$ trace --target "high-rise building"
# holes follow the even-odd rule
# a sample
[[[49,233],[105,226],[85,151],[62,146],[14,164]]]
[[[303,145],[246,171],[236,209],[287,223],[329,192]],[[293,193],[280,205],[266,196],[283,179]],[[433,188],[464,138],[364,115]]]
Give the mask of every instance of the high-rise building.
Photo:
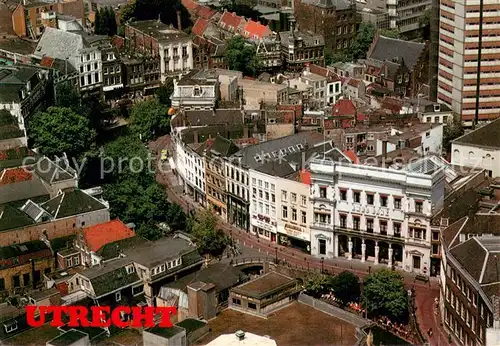
[[[496,0],[440,0],[439,54],[438,81],[438,102],[443,103],[451,107],[452,111],[460,115],[464,122],[471,124],[476,114],[476,96],[478,96],[478,121],[484,121],[495,118],[500,114],[500,29],[498,25],[498,11],[500,11],[500,3]],[[481,71],[478,78],[477,70]]]

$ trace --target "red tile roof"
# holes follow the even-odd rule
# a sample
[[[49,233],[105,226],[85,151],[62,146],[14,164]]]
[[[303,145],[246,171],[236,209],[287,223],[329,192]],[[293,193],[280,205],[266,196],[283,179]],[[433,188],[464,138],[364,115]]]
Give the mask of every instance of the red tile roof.
[[[205,19],[209,19],[213,17],[217,12],[213,10],[206,6],[200,5],[195,9],[195,15],[198,17]]]
[[[320,75],[327,78],[329,82],[334,82],[341,81],[341,78],[335,73],[327,68],[314,64],[310,64],[309,67],[309,71],[314,74]]]
[[[0,186],[2,185],[13,184],[25,181],[31,180],[33,176],[30,172],[23,168],[14,168],[10,169],[6,169],[1,172],[0,177]]]
[[[356,112],[356,108],[351,100],[345,99],[339,99],[332,109],[332,116],[350,115],[354,116]]]
[[[353,163],[357,164],[359,163],[359,159],[355,153],[353,152],[355,151],[345,150],[343,152]]]
[[[40,62],[40,66],[51,68],[54,62],[54,59],[48,56],[44,56],[41,60]]]
[[[228,30],[235,32],[239,29],[240,25],[243,25],[245,22],[243,18],[235,14],[237,13],[231,12],[224,12],[219,22],[219,26],[220,26],[225,29]]]
[[[299,172],[299,178],[300,182],[304,184],[311,185],[311,172],[307,170],[303,169]]]
[[[358,113],[356,118],[358,122],[362,122],[366,120],[367,118],[367,116],[366,115],[362,113]]]
[[[91,251],[96,252],[103,246],[109,243],[129,238],[135,236],[135,232],[127,227],[121,220],[113,220],[108,222],[99,224],[83,229],[83,235],[86,243],[88,247]]]
[[[197,3],[191,0],[181,0],[182,5],[190,12],[196,9],[198,5]]]
[[[192,28],[192,33],[199,36],[202,36],[207,27],[209,22],[208,21],[207,19],[199,18],[195,23]]]
[[[261,38],[270,36],[272,33],[268,26],[264,25],[259,22],[256,22],[252,20],[249,20],[247,24],[245,26],[243,30],[243,35],[248,38],[257,39],[261,39]]]
[[[352,78],[346,83],[349,85],[356,87],[358,87],[361,81],[358,79]]]
[[[124,38],[116,35],[112,37],[111,41],[114,46],[119,50],[124,46]]]

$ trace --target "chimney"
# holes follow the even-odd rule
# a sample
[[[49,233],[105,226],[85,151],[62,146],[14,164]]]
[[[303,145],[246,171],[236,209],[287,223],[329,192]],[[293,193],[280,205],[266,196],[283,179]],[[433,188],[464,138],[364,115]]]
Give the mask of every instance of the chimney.
[[[387,140],[383,140],[382,143],[382,155],[385,160],[387,157],[387,146],[388,142]]]
[[[194,143],[197,144],[198,144],[199,140],[199,136],[198,131],[194,131],[193,135],[194,137]]]
[[[235,335],[239,341],[241,341],[245,339],[245,332],[241,330],[238,330],[235,334]]]
[[[177,17],[178,30],[182,30],[181,17],[181,11],[179,10],[176,11]]]

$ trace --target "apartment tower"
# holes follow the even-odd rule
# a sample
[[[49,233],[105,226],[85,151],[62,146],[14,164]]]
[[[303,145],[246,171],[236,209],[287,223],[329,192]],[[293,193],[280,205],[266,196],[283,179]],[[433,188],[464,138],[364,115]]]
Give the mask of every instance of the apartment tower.
[[[473,120],[484,121],[495,118],[500,114],[500,28],[498,24],[500,20],[500,2],[496,0],[440,0],[439,55],[438,78],[438,102],[446,104],[469,125],[473,125]]]

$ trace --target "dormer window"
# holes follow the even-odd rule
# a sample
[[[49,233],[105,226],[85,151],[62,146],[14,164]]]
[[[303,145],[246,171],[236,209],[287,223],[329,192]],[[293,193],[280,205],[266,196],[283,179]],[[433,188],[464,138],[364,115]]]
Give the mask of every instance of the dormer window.
[[[201,88],[199,86],[195,86],[193,90],[194,97],[195,96],[201,96]]]

